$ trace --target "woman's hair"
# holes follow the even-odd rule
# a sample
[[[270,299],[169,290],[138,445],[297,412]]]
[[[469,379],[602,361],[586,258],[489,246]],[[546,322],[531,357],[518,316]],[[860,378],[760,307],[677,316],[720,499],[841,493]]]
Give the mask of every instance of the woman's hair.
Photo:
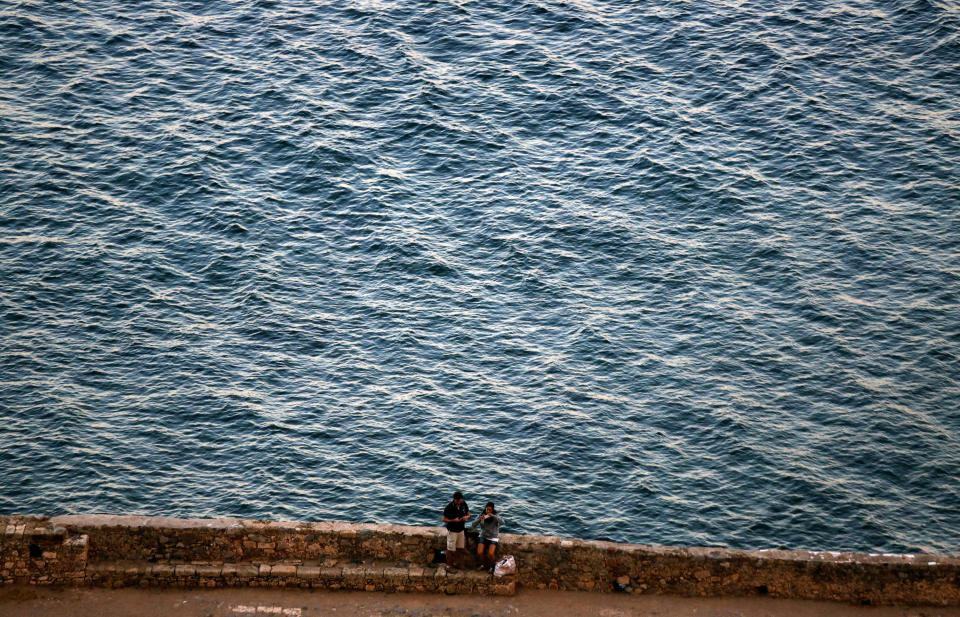
[[[494,504],[491,500],[491,502],[487,502],[487,503],[484,508],[484,512],[485,512],[487,507],[491,508],[493,514],[496,514],[496,510],[494,506]]]

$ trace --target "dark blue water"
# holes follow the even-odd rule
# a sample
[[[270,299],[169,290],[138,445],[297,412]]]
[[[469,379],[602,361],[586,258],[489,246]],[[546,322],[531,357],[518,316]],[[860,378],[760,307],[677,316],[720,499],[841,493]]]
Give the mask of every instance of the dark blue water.
[[[954,0],[791,2],[416,1],[58,2],[0,2],[0,513],[98,512],[436,524],[451,491],[461,488],[474,508],[494,499],[515,531],[650,543],[957,553],[960,537],[960,5]]]

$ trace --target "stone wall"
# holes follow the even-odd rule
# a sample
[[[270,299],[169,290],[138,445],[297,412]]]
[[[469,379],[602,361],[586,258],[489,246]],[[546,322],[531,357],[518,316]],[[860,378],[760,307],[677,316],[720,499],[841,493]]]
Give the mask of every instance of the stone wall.
[[[183,519],[94,515],[53,517],[0,517],[0,583],[113,586],[292,586],[308,588],[460,593],[513,594],[517,587],[566,590],[700,596],[738,596],[765,595],[788,598],[832,600],[861,604],[960,605],[960,558],[924,555],[884,555],[791,551],[743,551],[724,549],[644,546],[548,537],[504,534],[501,538],[501,554],[514,554],[518,563],[518,574],[500,579],[476,570],[449,571],[434,559],[446,544],[443,528],[341,523],[301,523],[230,519]]]

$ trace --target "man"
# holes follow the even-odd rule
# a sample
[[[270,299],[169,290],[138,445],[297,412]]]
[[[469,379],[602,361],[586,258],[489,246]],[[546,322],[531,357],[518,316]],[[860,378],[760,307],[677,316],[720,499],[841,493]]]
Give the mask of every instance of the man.
[[[470,517],[469,509],[460,491],[456,491],[453,496],[453,501],[446,506],[443,513],[442,521],[447,525],[447,540],[446,563],[449,568],[461,567],[462,556],[465,548],[465,541],[464,524]]]

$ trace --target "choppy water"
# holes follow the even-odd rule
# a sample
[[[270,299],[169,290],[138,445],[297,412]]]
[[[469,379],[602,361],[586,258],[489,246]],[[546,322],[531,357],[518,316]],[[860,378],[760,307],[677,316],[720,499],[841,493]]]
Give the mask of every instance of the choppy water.
[[[475,509],[493,498],[514,530],[652,543],[956,553],[960,542],[960,285],[960,4],[952,0],[787,2],[415,1],[57,2],[0,0],[0,406],[0,511],[145,513],[436,524],[452,489],[461,488]]]

